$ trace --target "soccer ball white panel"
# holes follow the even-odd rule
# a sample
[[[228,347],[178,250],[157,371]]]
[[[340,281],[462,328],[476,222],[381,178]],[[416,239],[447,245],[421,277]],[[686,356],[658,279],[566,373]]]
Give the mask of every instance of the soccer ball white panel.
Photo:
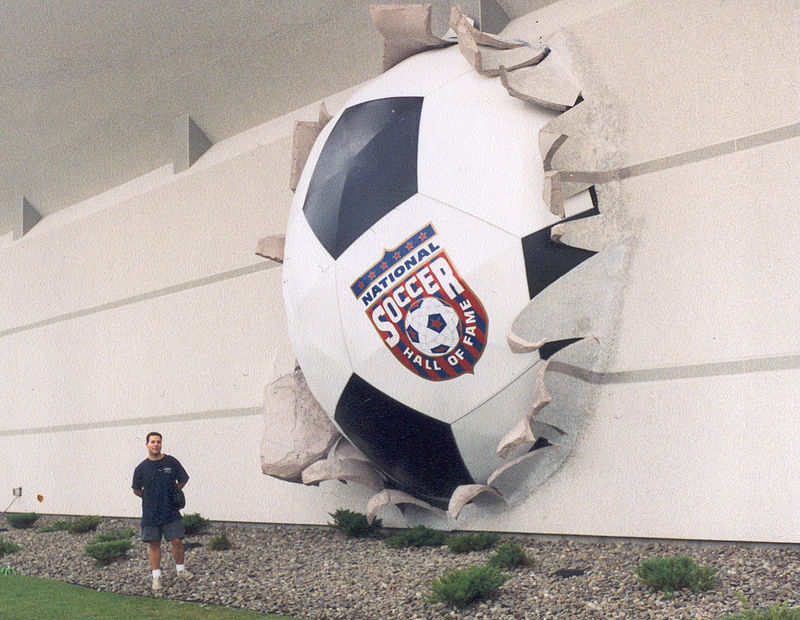
[[[357,92],[347,103],[348,107],[366,101],[388,97],[423,96],[464,74],[474,72],[455,46],[439,50],[433,50],[410,57],[375,79]]]
[[[475,480],[484,482],[504,461],[497,456],[496,451],[499,442],[520,420],[533,406],[535,376],[540,364],[536,364],[507,386],[484,403],[460,419],[454,422],[451,427],[460,452],[467,468]]]
[[[324,410],[332,414],[343,388],[351,374],[347,350],[343,339],[336,295],[335,262],[316,239],[300,209],[294,209],[290,215],[287,231],[285,258],[282,271],[284,296],[290,340],[297,359],[305,375],[309,388]]]
[[[515,316],[529,301],[520,239],[450,207],[417,194],[382,218],[341,255],[336,263],[341,318],[354,372],[377,389],[416,410],[444,422],[454,421],[489,398],[538,360],[538,355],[513,355],[506,342],[506,333]]]
[[[538,143],[539,129],[554,117],[555,113],[510,97],[498,79],[487,78],[471,71],[425,96],[420,123],[418,169],[418,191],[520,236],[556,223],[557,219],[546,207],[542,199],[543,179]],[[458,50],[446,50],[454,55],[452,61],[460,63]],[[587,209],[592,207],[587,197]]]

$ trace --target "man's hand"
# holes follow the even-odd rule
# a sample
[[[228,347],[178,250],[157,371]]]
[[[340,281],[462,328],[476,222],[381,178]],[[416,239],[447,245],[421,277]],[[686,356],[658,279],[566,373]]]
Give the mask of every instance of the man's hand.
[[[142,497],[143,491],[140,489],[133,489],[133,492],[136,496],[141,497]]]

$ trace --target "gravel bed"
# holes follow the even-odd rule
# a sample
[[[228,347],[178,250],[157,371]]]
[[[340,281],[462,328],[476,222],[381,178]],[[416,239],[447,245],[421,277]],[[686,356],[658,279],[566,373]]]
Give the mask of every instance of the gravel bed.
[[[176,581],[169,545],[163,543],[164,588],[158,596],[317,619],[401,619],[430,618],[541,619],[555,618],[582,619],[638,618],[647,619],[713,619],[742,610],[737,595],[745,595],[755,607],[784,603],[800,607],[800,545],[782,546],[710,543],[563,539],[546,539],[514,535],[503,538],[520,543],[534,559],[533,566],[506,571],[513,576],[490,599],[460,610],[427,601],[429,581],[450,571],[486,561],[492,551],[456,554],[445,547],[402,550],[388,549],[380,539],[347,539],[331,528],[265,525],[215,524],[201,535],[187,538],[186,566],[196,577],[188,582]],[[116,528],[137,526],[132,520],[105,519],[94,533],[74,535],[64,532],[41,533],[37,529],[1,531],[0,537],[23,547],[20,551],[0,557],[0,566],[9,565],[22,574],[58,580],[100,590],[152,597],[146,546],[138,540],[126,558],[101,568],[83,554],[84,547],[96,533]],[[718,568],[717,587],[706,593],[679,592],[669,599],[638,583],[633,570],[646,558],[690,554],[697,562]],[[224,531],[235,547],[227,551],[211,551],[210,540]],[[584,574],[565,578],[553,575],[561,569],[584,569]],[[56,520],[46,515],[36,524],[37,528]]]

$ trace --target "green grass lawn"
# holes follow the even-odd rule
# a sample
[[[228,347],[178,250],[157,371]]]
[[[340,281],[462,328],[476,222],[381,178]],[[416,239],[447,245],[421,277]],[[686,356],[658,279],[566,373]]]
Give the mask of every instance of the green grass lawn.
[[[272,615],[237,609],[161,599],[123,595],[96,591],[82,587],[59,582],[18,575],[0,575],[0,620],[93,619],[104,620],[122,618],[134,620],[145,619],[163,619],[280,620],[290,620],[289,617]]]

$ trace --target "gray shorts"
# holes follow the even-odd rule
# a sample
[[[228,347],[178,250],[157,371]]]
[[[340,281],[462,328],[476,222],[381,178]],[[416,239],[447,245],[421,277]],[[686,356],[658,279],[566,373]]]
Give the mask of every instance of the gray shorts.
[[[166,540],[170,541],[178,538],[182,539],[186,536],[181,518],[168,524],[160,526],[142,526],[141,531],[141,537],[143,542],[160,541],[162,537]]]

